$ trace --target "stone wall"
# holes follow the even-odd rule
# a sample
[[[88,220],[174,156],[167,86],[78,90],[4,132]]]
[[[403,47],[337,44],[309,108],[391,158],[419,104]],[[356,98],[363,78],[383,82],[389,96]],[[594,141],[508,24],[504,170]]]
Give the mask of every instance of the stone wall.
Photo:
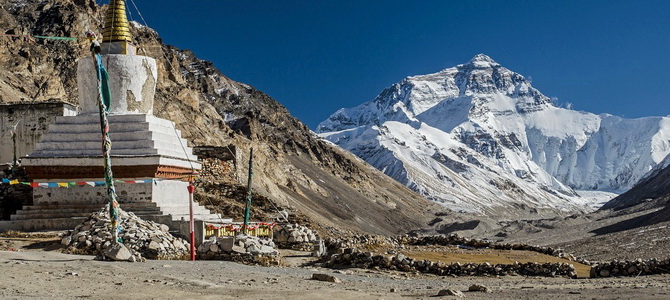
[[[231,145],[221,147],[219,146],[195,146],[193,150],[195,155],[201,158],[207,158],[218,159],[224,161],[233,161],[233,165],[237,160],[237,151],[235,145],[231,144]]]
[[[593,265],[591,271],[591,278],[602,277],[611,277],[634,276],[658,274],[670,274],[670,259],[661,260],[654,258],[645,260],[639,259],[632,261],[622,261],[614,260],[616,261],[598,263]]]
[[[198,259],[205,260],[217,260],[234,261],[247,264],[253,264],[265,266],[276,266],[281,264],[281,259],[273,241],[269,239],[261,238],[241,234],[233,237],[221,237],[217,238],[213,237],[201,244],[197,249]]]
[[[376,255],[371,252],[362,252],[355,249],[349,248],[344,250],[342,254],[334,254],[330,258],[324,265],[328,267],[336,267],[340,266],[373,269],[396,270],[406,272],[416,272],[432,274],[440,276],[500,276],[511,275],[542,276],[547,277],[564,276],[574,278],[576,277],[576,270],[572,264],[562,263],[528,263],[498,264],[480,263],[482,264],[470,263],[465,264],[457,263],[448,264],[441,263],[437,263],[427,260],[415,260],[402,254],[390,255]]]
[[[41,103],[25,104],[26,103],[15,104],[0,104],[0,164],[11,163],[13,159],[13,143],[8,128],[18,123],[17,130],[17,157],[20,158],[30,154],[35,148],[43,133],[47,131],[48,125],[54,122],[57,116],[72,116],[77,114],[77,108],[69,104],[61,102],[45,102]]]

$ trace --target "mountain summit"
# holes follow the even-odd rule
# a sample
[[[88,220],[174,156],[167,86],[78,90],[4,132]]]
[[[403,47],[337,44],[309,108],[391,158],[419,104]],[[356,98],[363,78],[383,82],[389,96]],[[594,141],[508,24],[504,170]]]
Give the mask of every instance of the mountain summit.
[[[629,189],[670,152],[670,118],[653,117],[630,120],[608,115],[598,115],[556,107],[549,98],[533,87],[525,77],[502,66],[486,55],[480,53],[466,63],[431,74],[408,77],[384,90],[373,100],[352,108],[340,109],[319,125],[317,131],[323,137],[354,153],[397,180],[432,200],[443,203],[453,209],[495,214],[501,209],[515,213],[536,213],[537,209],[585,210],[590,200],[581,196],[581,190],[618,191]]]

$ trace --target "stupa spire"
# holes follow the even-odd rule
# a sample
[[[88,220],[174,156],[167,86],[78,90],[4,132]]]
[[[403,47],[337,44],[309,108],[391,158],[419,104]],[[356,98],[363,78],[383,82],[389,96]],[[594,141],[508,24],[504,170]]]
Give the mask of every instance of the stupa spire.
[[[127,17],[125,0],[111,0],[105,16],[102,45],[102,54],[122,54],[135,55],[135,49],[132,43],[132,37],[130,31],[130,26]]]

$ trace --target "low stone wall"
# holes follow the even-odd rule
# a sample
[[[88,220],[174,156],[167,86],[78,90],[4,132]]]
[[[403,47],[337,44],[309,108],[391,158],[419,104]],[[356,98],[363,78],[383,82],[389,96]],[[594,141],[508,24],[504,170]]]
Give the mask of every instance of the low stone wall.
[[[592,266],[591,273],[591,278],[602,277],[611,277],[634,276],[661,274],[670,274],[670,258],[663,260],[653,258],[645,260],[640,259],[633,261],[622,261],[614,260],[616,261],[598,263]]]
[[[273,240],[281,249],[290,249],[308,251],[314,251],[314,244],[319,242],[319,237],[316,231],[308,228],[308,227],[296,224],[286,224],[284,225],[280,225],[276,227],[273,233]]]
[[[531,251],[553,256],[559,256],[562,252],[562,250],[549,247],[535,246],[523,244],[497,243],[489,241],[463,238],[455,234],[449,235],[438,235],[414,237],[410,236],[401,236],[396,239],[398,243],[408,245],[439,245],[443,246],[448,245],[460,245],[475,248],[487,248],[499,250],[520,250]]]
[[[513,250],[530,251],[561,258],[573,262],[577,262],[586,265],[591,265],[594,263],[580,257],[576,257],[570,253],[566,253],[561,249],[549,247],[529,245],[525,244],[498,243],[489,241],[464,238],[454,234],[444,235],[422,236],[417,237],[405,236],[397,237],[396,240],[399,243],[409,245],[457,245],[465,247],[480,248],[486,248],[500,250]]]
[[[227,237],[211,238],[200,245],[197,250],[198,255],[198,259],[209,260],[218,260],[233,261],[248,264],[254,264],[266,266],[280,265],[279,253],[275,248],[275,243],[271,240],[245,235],[239,235],[234,237]]]
[[[456,234],[444,235],[412,236],[407,235],[392,237],[387,237],[371,235],[362,235],[344,238],[334,238],[326,239],[326,244],[330,253],[337,253],[339,249],[350,248],[365,248],[369,246],[393,246],[402,248],[405,246],[460,246],[464,248],[468,248],[479,249],[484,248],[500,250],[516,250],[531,251],[585,264],[590,266],[591,262],[574,256],[565,252],[561,249],[523,244],[498,243],[484,240],[470,239],[459,236]]]
[[[327,267],[352,267],[372,269],[397,270],[407,272],[417,272],[433,274],[441,276],[501,276],[510,275],[543,276],[547,277],[564,276],[574,278],[576,277],[576,271],[573,265],[565,263],[528,263],[498,264],[492,265],[488,263],[477,264],[473,263],[462,264],[458,263],[449,264],[437,263],[427,260],[414,260],[402,254],[390,255],[375,255],[370,252],[361,252],[356,249],[349,248],[344,250],[342,254],[333,254],[328,261],[323,265]]]

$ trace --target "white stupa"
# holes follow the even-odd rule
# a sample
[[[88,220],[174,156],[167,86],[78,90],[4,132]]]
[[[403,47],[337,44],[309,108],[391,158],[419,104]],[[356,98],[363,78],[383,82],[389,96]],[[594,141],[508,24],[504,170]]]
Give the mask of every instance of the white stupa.
[[[202,168],[173,122],[153,116],[153,106],[157,77],[157,69],[155,59],[144,56],[137,56],[131,42],[124,1],[112,0],[107,16],[102,46],[102,60],[110,76],[109,80],[112,98],[109,119],[110,128],[112,168],[115,180],[134,182],[145,180],[150,183],[116,183],[116,189],[121,209],[161,221],[188,219],[189,207],[188,183],[183,178]],[[107,203],[105,186],[92,186],[83,183],[104,180],[101,147],[102,140],[98,101],[97,75],[93,57],[85,57],[78,61],[77,78],[81,111],[79,115],[58,117],[37,145],[35,151],[21,160],[28,175],[37,183],[78,182],[77,186],[54,188],[34,187],[33,205],[25,207],[12,216],[12,220],[25,220],[25,230],[68,228]],[[218,216],[213,215],[206,209],[194,203],[194,210],[197,220],[219,220]]]

